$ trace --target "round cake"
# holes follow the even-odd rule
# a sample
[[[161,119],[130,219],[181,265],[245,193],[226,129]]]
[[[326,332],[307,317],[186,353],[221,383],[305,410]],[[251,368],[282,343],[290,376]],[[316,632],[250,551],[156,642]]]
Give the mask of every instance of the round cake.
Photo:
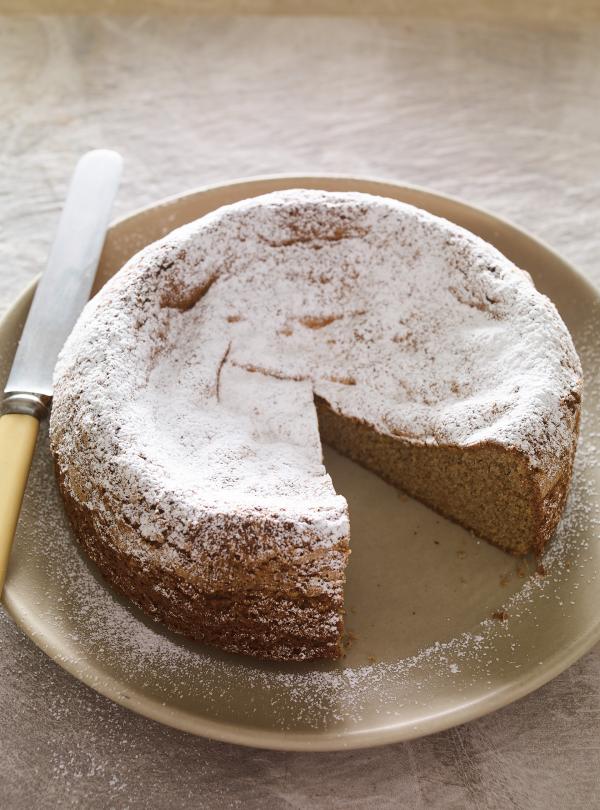
[[[56,365],[51,440],[60,489],[77,538],[108,581],[143,609],[175,631],[228,650],[282,661],[339,657],[343,627],[343,586],[350,547],[347,501],[335,491],[322,462],[321,442],[327,443],[478,536],[516,554],[542,550],[561,516],[570,483],[580,415],[581,367],[569,333],[552,303],[536,290],[529,276],[491,246],[458,226],[399,201],[357,193],[332,193],[298,189],[266,195],[227,206],[179,229],[135,255],[85,308]]]

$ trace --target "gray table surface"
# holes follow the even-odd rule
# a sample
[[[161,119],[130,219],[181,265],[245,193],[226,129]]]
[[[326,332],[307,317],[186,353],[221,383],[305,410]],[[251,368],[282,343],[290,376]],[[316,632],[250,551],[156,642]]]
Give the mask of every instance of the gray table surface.
[[[554,2],[543,19],[515,12],[460,18],[427,14],[387,18],[91,16],[0,16],[0,314],[43,265],[72,166],[80,152],[100,145],[121,150],[127,162],[117,214],[196,185],[260,173],[325,171],[375,175],[434,187],[510,218],[547,241],[599,285],[600,115],[600,19],[592,2],[580,19]],[[82,685],[51,662],[0,611],[0,806],[8,808],[85,807],[114,808],[587,808],[600,806],[600,648],[596,649],[537,693],[479,721],[419,741],[352,753],[291,754],[249,750],[196,738],[161,726],[124,710]]]

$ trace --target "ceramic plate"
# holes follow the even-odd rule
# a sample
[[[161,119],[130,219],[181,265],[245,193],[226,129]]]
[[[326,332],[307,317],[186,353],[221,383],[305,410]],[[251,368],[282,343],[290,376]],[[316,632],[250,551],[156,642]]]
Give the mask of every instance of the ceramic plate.
[[[326,451],[326,464],[337,489],[349,499],[353,550],[348,571],[347,598],[349,641],[345,658],[335,663],[273,665],[222,653],[180,639],[152,623],[113,593],[77,548],[64,517],[55,486],[45,430],[41,433],[5,591],[5,605],[20,627],[59,664],[99,692],[143,715],[193,733],[246,745],[293,750],[325,750],[371,746],[420,736],[473,719],[524,696],[569,666],[600,638],[600,547],[598,542],[600,475],[594,442],[599,430],[598,403],[600,340],[598,333],[599,298],[595,288],[546,246],[504,221],[455,200],[422,189],[357,178],[297,176],[254,179],[203,189],[160,202],[115,223],[109,233],[98,274],[98,287],[137,250],[176,227],[223,204],[277,189],[296,187],[365,191],[405,200],[458,223],[487,239],[532,275],[538,287],[555,302],[574,337],[584,365],[586,381],[582,435],[571,498],[563,521],[542,560],[516,560],[440,517],[332,451]],[[31,287],[15,304],[0,326],[2,371],[6,374],[32,293]]]

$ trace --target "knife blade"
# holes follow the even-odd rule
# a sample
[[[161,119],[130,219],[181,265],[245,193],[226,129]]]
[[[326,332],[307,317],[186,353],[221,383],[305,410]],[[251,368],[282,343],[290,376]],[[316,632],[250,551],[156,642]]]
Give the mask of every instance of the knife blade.
[[[72,178],[54,242],[49,255],[46,269],[38,284],[18,346],[5,388],[5,395],[14,395],[5,399],[3,412],[16,412],[10,408],[10,401],[16,406],[16,393],[34,394],[46,403],[52,395],[52,377],[58,354],[75,323],[89,296],[103,245],[110,213],[119,182],[123,158],[112,150],[94,150],[86,154],[79,160]]]
[[[9,558],[35,447],[40,420],[47,415],[52,393],[52,377],[58,354],[89,296],[104,242],[111,208],[120,178],[122,160],[119,154],[109,150],[93,150],[79,160],[72,178],[46,269],[38,284],[15,355],[3,397],[0,421],[0,595],[3,589]]]

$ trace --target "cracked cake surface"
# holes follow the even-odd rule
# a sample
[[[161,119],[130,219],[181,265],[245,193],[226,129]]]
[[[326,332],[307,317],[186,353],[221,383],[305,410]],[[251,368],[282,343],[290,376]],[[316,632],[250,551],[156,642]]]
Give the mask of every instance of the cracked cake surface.
[[[484,538],[518,554],[543,547],[557,524],[568,491],[579,423],[581,368],[569,334],[552,303],[536,290],[529,276],[488,244],[458,226],[399,201],[357,193],[333,193],[298,189],[262,196],[227,206],[175,231],[134,256],[86,307],[62,352],[56,369],[51,441],[61,491],[79,541],[111,582],[140,606],[178,632],[235,651],[283,660],[338,656],[342,629],[344,571],[350,549],[346,499],[336,493],[322,462],[321,440],[330,444]]]

